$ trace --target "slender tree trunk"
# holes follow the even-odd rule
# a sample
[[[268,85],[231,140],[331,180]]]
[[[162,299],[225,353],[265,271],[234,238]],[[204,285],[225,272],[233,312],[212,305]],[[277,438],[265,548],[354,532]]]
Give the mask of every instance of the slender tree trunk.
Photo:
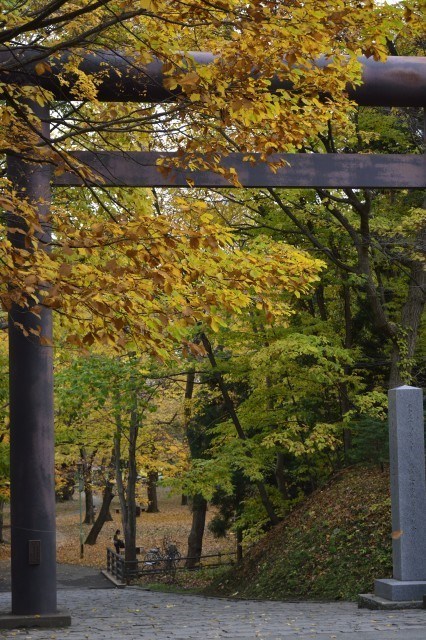
[[[147,513],[159,513],[158,503],[157,488],[158,474],[157,470],[148,472],[147,485],[147,494],[148,502]]]
[[[186,564],[186,568],[193,568],[200,562],[205,524],[207,508],[207,501],[202,495],[197,494],[193,497],[192,512],[192,525],[188,540],[188,548]]]
[[[92,465],[94,454],[88,457],[86,451],[83,447],[80,451],[82,463],[82,469],[84,485],[85,499],[85,513],[84,524],[93,524],[95,520],[95,514],[93,498],[92,477]]]
[[[207,502],[202,495],[198,494],[192,497],[192,519],[191,530],[188,538],[188,542],[186,568],[193,568],[199,561],[201,556],[207,506]],[[184,420],[185,432],[187,435],[191,417],[191,409],[195,378],[194,370],[187,373],[186,381],[184,407]],[[187,496],[186,503],[188,503]]]
[[[93,497],[93,492],[91,487],[89,483],[85,487],[85,513],[84,524],[93,524],[95,519],[95,511]]]
[[[125,544],[125,557],[126,561],[136,561],[136,485],[137,479],[136,456],[136,445],[139,427],[139,417],[136,405],[131,412],[131,421],[129,433],[129,459],[126,498],[127,516],[126,523],[124,524]]]
[[[130,411],[130,423],[127,438],[128,450],[127,479],[126,486],[124,485],[121,461],[121,439],[123,432],[123,426],[121,416],[118,412],[115,417],[116,427],[116,432],[114,438],[114,461],[116,480],[116,488],[119,498],[121,509],[121,517],[124,536],[126,568],[128,572],[132,567],[136,568],[137,563],[136,550],[136,485],[137,479],[136,456],[136,447],[139,428],[140,415],[138,409],[138,390],[134,387],[133,405]],[[131,577],[132,573],[127,573],[127,580]]]
[[[206,335],[203,332],[200,337],[209,359],[211,365],[219,388],[222,394],[225,407],[236,429],[239,438],[245,441],[247,438],[238,417],[232,400],[229,394],[225,383],[223,377],[217,369],[217,364],[212,349],[211,345]],[[278,524],[281,520],[276,514],[272,503],[270,500],[264,483],[256,480],[255,485],[257,488],[263,505],[270,521],[272,525]],[[251,457],[249,451],[246,456]]]
[[[92,545],[96,544],[98,536],[104,524],[108,519],[112,519],[110,513],[110,507],[112,500],[114,496],[113,489],[113,484],[108,480],[103,492],[103,497],[101,506],[99,512],[95,521],[86,539],[85,544]]]
[[[181,506],[187,506],[188,504],[188,496],[184,494],[182,494],[181,497]]]
[[[278,452],[276,457],[275,474],[278,489],[285,500],[288,500],[289,498],[286,481],[285,480],[285,474],[284,453]]]
[[[243,558],[243,548],[242,543],[243,537],[243,533],[241,529],[237,529],[236,534],[236,553],[237,561],[241,561]]]
[[[346,349],[351,349],[353,345],[353,325],[351,305],[351,291],[348,283],[344,281],[343,290],[344,313],[345,323],[345,336],[344,345]],[[339,392],[342,417],[350,410],[349,394],[347,385],[345,381],[344,381],[339,384]],[[352,447],[352,433],[350,429],[344,427],[343,434],[344,456],[346,460],[350,450]],[[345,364],[344,371],[345,375],[350,374],[350,367]],[[347,275],[345,272],[343,275],[344,280],[347,280]]]
[[[319,284],[316,289],[315,294],[315,299],[318,307],[319,313],[321,320],[327,321],[328,317],[325,299],[324,292],[324,288],[322,284]]]
[[[125,529],[125,524],[127,520],[127,509],[125,492],[121,466],[121,431],[122,427],[120,418],[116,416],[117,431],[114,436],[114,462],[116,485],[116,489],[120,504],[121,518],[123,532]]]

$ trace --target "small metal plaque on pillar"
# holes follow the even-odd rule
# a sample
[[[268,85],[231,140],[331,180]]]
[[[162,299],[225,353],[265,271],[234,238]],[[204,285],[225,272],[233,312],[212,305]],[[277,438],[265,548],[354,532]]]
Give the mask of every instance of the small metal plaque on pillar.
[[[41,540],[28,540],[28,561],[29,565],[40,565],[41,559]]]

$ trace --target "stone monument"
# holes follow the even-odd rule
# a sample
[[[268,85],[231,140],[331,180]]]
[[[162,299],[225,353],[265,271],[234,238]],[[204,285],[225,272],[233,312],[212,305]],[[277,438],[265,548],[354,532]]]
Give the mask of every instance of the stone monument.
[[[389,391],[389,436],[392,525],[393,565],[393,578],[375,580],[374,595],[366,594],[360,596],[360,606],[379,608],[391,608],[423,605],[423,596],[426,596],[426,488],[425,465],[425,442],[423,412],[423,394],[421,388],[402,386]]]

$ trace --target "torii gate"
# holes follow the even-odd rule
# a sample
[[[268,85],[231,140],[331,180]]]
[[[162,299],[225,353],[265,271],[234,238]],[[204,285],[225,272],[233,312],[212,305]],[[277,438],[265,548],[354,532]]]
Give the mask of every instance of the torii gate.
[[[17,320],[27,331],[39,324],[46,338],[52,335],[52,313],[44,308],[39,320],[16,306],[9,315],[11,474],[12,611],[12,615],[0,618],[0,626],[64,626],[70,624],[70,615],[57,612],[54,470],[53,371],[52,349],[24,336],[23,331],[14,325]],[[240,184],[245,187],[426,188],[426,164],[424,155],[275,154],[270,159],[287,161],[289,166],[281,167],[275,174],[262,161],[255,164],[243,162],[243,154],[232,154],[222,161],[224,166],[236,168]],[[186,187],[190,184],[197,187],[232,187],[224,177],[211,171],[174,170],[166,176],[157,167],[157,158],[172,154],[137,152],[75,152],[75,157],[93,170],[99,176],[84,185]],[[363,83],[360,87],[346,87],[350,95],[359,105],[374,106],[426,107],[426,57],[389,57],[384,64],[362,57]],[[102,51],[85,55],[80,68],[86,73],[102,72],[103,79],[98,87],[98,98],[102,101],[156,102],[173,99],[177,93],[164,89],[161,63],[158,59],[141,69],[117,54]],[[28,164],[17,157],[8,156],[8,177],[14,182],[18,193],[25,194],[37,209],[41,221],[48,219],[51,187],[83,184],[76,174],[68,173],[53,178],[49,167]],[[59,84],[57,76],[68,54],[51,61],[51,70],[39,76],[34,69],[41,52],[34,50],[24,50],[20,53],[0,52],[0,82],[40,86],[51,91],[56,100],[72,100],[71,92]],[[33,110],[43,123],[43,135],[49,135],[49,109],[35,104]],[[213,56],[208,53],[194,52],[193,57],[198,64],[212,64]],[[289,88],[287,84],[273,78],[272,89]],[[23,235],[11,232],[10,239],[19,247]],[[328,60],[322,59],[315,63],[324,67]],[[47,224],[44,230],[46,240],[50,237]]]

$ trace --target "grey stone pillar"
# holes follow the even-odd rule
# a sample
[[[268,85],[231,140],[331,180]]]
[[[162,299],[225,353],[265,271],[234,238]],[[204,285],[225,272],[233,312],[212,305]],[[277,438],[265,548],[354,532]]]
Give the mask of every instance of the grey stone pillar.
[[[426,580],[426,487],[422,389],[404,386],[389,391],[390,451],[393,545],[393,577],[398,580]]]
[[[375,580],[375,595],[391,601],[421,601],[426,593],[426,495],[423,396],[421,388],[402,386],[389,391],[389,423],[392,523],[393,565],[393,579]]]

